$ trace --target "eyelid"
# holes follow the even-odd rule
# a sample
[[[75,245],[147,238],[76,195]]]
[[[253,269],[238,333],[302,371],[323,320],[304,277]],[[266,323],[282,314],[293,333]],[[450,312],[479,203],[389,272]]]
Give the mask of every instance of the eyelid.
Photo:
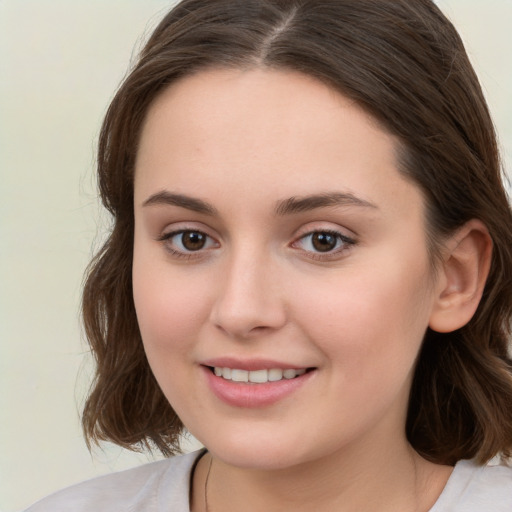
[[[220,245],[216,238],[207,232],[207,230],[184,224],[184,225],[174,227],[164,231],[156,239],[157,241],[162,243],[165,249],[171,256],[175,257],[188,259],[201,258],[205,257],[205,253],[220,246]],[[176,236],[181,235],[188,232],[191,233],[198,233],[207,237],[207,242],[210,241],[210,245],[196,250],[184,250],[171,246],[172,239]]]
[[[167,223],[155,233],[156,239],[160,241],[168,238],[176,234],[186,232],[195,232],[204,234],[214,240],[219,239],[215,232],[208,226],[201,222],[184,220],[182,221],[178,221]]]
[[[345,234],[341,228],[316,226],[314,227],[308,227],[301,229],[291,244],[291,247],[299,249],[310,258],[321,261],[336,259],[343,257],[345,253],[358,243],[356,237]],[[310,237],[316,233],[329,234],[335,236],[340,243],[341,241],[341,246],[325,252],[305,249],[297,246],[308,237]]]
[[[346,229],[339,227],[315,225],[309,224],[298,229],[289,246],[302,252],[309,258],[313,259],[322,260],[339,259],[358,242],[356,237],[345,233]],[[202,258],[206,257],[206,253],[221,246],[216,237],[209,233],[209,229],[190,225],[187,223],[177,223],[166,227],[168,228],[156,237],[157,241],[162,243],[165,249],[171,256],[185,259]],[[311,250],[300,247],[302,243],[307,237],[310,237],[316,233],[320,233],[333,235],[337,240],[336,245],[340,244],[340,246],[328,251]],[[199,233],[207,238],[207,246],[194,250],[181,249],[172,244],[172,239],[176,236],[181,235],[188,232],[195,233]]]

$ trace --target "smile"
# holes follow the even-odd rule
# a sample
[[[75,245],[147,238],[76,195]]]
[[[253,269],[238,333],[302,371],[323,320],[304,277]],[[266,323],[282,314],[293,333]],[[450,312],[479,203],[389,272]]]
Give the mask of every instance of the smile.
[[[293,379],[306,373],[306,369],[281,369],[277,368],[273,369],[246,370],[226,367],[217,367],[213,367],[213,373],[217,376],[230,381],[244,383],[259,383],[276,382],[284,379],[289,380]]]
[[[218,399],[232,407],[241,408],[259,408],[271,406],[296,393],[310,382],[314,381],[318,368],[314,367],[291,368],[284,364],[284,368],[278,362],[262,361],[229,361],[230,357],[201,365],[208,387]]]

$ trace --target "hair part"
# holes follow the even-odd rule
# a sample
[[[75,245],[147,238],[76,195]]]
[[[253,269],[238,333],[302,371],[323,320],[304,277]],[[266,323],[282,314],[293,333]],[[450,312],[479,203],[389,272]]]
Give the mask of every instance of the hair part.
[[[155,381],[145,355],[133,305],[131,271],[133,248],[133,182],[138,143],[146,113],[157,96],[179,79],[209,68],[246,69],[256,67],[298,71],[323,82],[354,101],[400,141],[398,162],[401,173],[419,187],[426,200],[428,246],[434,263],[443,240],[470,219],[477,218],[487,226],[494,245],[491,269],[480,305],[470,323],[455,332],[442,334],[428,330],[419,356],[411,391],[406,429],[409,442],[424,457],[436,463],[452,464],[461,459],[476,458],[481,464],[499,453],[512,455],[512,365],[508,352],[512,313],[512,215],[503,184],[495,132],[482,91],[457,31],[431,0],[184,0],[168,13],[154,31],[108,109],[100,135],[98,155],[98,179],[102,201],[115,220],[110,238],[89,266],[83,297],[83,319],[87,336],[97,364],[96,375],[83,414],[83,427],[88,443],[106,439],[130,449],[157,447],[165,456],[179,451],[179,437],[183,426]]]

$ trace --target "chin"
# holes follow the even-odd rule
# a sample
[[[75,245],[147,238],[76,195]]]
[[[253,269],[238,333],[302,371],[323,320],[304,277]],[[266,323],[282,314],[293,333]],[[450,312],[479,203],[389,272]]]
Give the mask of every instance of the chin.
[[[210,450],[213,456],[221,460],[226,464],[235,467],[243,469],[250,469],[266,471],[273,471],[285,469],[298,464],[294,453],[289,451],[286,453],[277,452],[267,447],[262,450],[257,446],[251,445],[241,449],[222,450],[216,451]]]
[[[214,457],[231,466],[246,469],[265,470],[269,471],[284,469],[301,464],[315,458],[313,454],[303,453],[304,441],[298,442],[289,437],[285,440],[274,434],[270,438],[266,436],[256,436],[251,433],[246,432],[239,437],[231,436],[221,439],[217,438],[205,440],[204,445]]]

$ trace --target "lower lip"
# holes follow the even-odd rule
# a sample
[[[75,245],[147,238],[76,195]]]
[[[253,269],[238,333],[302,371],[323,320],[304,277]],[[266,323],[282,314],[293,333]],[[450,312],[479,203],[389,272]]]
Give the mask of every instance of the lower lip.
[[[207,367],[202,367],[207,379],[209,387],[218,398],[229,405],[236,407],[247,408],[259,408],[272,405],[291,395],[309,381],[315,371],[309,371],[302,375],[291,379],[283,379],[279,381],[262,383],[258,384],[252,383],[243,383],[231,381],[217,376]]]

